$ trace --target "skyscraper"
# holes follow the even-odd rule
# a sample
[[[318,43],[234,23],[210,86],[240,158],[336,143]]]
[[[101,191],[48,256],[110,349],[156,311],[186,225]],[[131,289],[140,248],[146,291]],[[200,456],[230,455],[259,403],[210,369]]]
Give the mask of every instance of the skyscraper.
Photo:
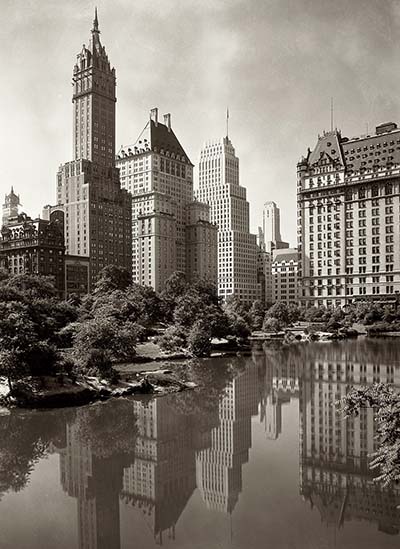
[[[235,154],[235,150],[228,136],[205,142],[200,154],[198,199],[210,205],[211,221],[218,226],[218,293],[222,298],[226,298],[230,295],[234,294],[246,303],[250,303],[260,297],[260,287],[257,281],[257,251],[256,236],[251,234],[249,230],[249,204],[246,199],[246,189],[239,184],[239,159]]]
[[[57,176],[57,204],[62,205],[65,212],[65,241],[68,254],[90,257],[90,275],[91,285],[95,282],[98,272],[109,263],[131,269],[131,201],[127,191],[121,190],[118,170],[115,166],[115,105],[116,101],[115,88],[116,83],[115,69],[111,67],[104,47],[100,41],[100,33],[96,11],[88,47],[83,46],[73,70],[73,161],[60,166]]]
[[[152,286],[156,291],[162,290],[167,279],[175,271],[183,271],[189,280],[196,278],[206,278],[215,284],[217,277],[217,228],[209,222],[209,209],[207,205],[193,202],[193,165],[172,129],[170,114],[164,114],[164,124],[158,120],[158,108],[153,108],[150,113],[150,118],[135,143],[121,148],[118,153],[117,165],[120,169],[122,186],[132,194],[132,218],[133,278],[136,283]]]
[[[265,250],[270,253],[274,250],[279,249],[290,247],[288,243],[282,241],[280,229],[280,210],[276,203],[272,201],[264,203],[263,216],[263,221],[262,232],[265,245]]]

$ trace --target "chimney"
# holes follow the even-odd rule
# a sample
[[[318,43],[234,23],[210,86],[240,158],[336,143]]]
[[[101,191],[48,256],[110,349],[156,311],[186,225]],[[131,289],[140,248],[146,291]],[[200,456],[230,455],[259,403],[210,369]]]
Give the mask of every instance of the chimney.
[[[171,115],[169,112],[168,114],[164,114],[164,123],[167,127],[169,132],[171,131]]]
[[[154,121],[155,125],[158,126],[158,108],[152,108],[150,112],[150,119]]]

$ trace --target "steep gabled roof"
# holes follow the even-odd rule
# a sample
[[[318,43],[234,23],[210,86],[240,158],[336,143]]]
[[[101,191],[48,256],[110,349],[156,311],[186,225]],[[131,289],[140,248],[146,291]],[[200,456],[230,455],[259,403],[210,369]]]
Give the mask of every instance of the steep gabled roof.
[[[172,129],[161,123],[150,119],[133,145],[125,146],[121,148],[120,152],[124,151],[129,153],[129,149],[133,153],[145,152],[147,149],[158,153],[164,150],[164,154],[168,153],[182,158],[186,162],[192,164],[189,158]]]
[[[325,133],[319,137],[316,146],[309,156],[308,161],[310,166],[317,164],[321,159],[326,158],[331,163],[340,163],[340,165],[344,167],[344,163],[340,144],[341,138],[340,133],[336,130]]]

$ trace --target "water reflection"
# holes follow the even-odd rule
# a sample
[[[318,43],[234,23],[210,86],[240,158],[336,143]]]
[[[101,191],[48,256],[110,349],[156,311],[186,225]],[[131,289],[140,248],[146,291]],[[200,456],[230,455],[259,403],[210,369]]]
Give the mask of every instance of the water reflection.
[[[124,524],[122,508],[142,517],[154,544],[177,544],[183,529],[178,523],[185,509],[191,509],[190,501],[197,498],[206,512],[231,517],[241,503],[241,494],[250,490],[250,480],[261,471],[252,468],[251,445],[265,453],[285,439],[285,408],[297,407],[299,420],[298,439],[289,438],[289,447],[292,454],[299,448],[299,460],[292,463],[299,473],[299,495],[304,501],[303,508],[312,521],[316,510],[325,526],[338,532],[361,520],[374,524],[383,536],[398,534],[400,529],[400,488],[383,488],[374,482],[367,466],[367,455],[375,448],[373,412],[365,409],[358,418],[344,421],[331,404],[343,396],[351,385],[358,386],[384,381],[400,386],[400,350],[394,342],[365,341],[357,342],[325,343],[276,348],[256,345],[249,359],[219,360],[191,364],[194,374],[207,380],[207,390],[190,392],[153,399],[112,401],[87,407],[44,414],[30,413],[0,417],[0,492],[23,490],[38,461],[47,453],[58,452],[61,487],[65,493],[76,500],[79,549],[121,549],[121,527],[123,523],[127,545],[134,544],[137,532],[134,526]],[[289,498],[283,511],[289,515],[294,504]],[[282,486],[287,472],[281,465]],[[247,487],[243,475],[245,464],[247,468]],[[299,548],[308,546],[306,541],[300,541]],[[272,505],[266,496],[265,505]],[[187,520],[195,520],[193,513]]]

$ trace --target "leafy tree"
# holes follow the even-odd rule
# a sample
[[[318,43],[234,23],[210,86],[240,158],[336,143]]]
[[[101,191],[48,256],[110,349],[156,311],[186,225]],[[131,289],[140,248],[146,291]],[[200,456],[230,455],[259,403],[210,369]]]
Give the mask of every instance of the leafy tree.
[[[253,303],[249,313],[251,320],[253,330],[259,330],[262,328],[265,311],[265,307],[261,300],[257,300],[253,302]]]
[[[251,320],[244,304],[237,296],[233,295],[227,298],[224,308],[225,313],[229,321],[229,333],[241,339],[246,339],[251,333]]]
[[[169,326],[165,331],[163,335],[159,337],[157,341],[160,347],[164,350],[168,352],[173,352],[182,351],[186,346],[187,341],[186,338],[186,331],[180,326]]]
[[[2,283],[8,288],[16,290],[22,293],[27,298],[33,299],[36,298],[52,298],[57,295],[57,291],[54,285],[54,281],[53,277],[40,275],[19,274],[12,276]]]
[[[98,276],[98,279],[94,287],[94,295],[110,292],[114,290],[118,290],[125,291],[132,283],[132,277],[129,271],[125,268],[114,265],[108,265],[101,270]]]
[[[271,318],[275,318],[279,322],[281,326],[286,326],[289,324],[290,316],[288,307],[286,303],[279,301],[267,310],[265,317],[266,319]]]
[[[211,351],[211,331],[210,326],[201,321],[199,321],[194,324],[189,333],[188,338],[188,347],[189,351],[193,356],[200,357],[209,356]]]
[[[264,332],[277,332],[281,331],[283,327],[282,324],[277,318],[273,317],[266,317],[264,321],[263,326],[262,328]]]
[[[135,349],[138,333],[137,327],[134,323],[126,322],[120,325],[107,318],[102,317],[98,317],[93,319],[85,321],[78,326],[76,334],[73,340],[74,347],[73,354],[78,362],[87,368],[89,358],[93,350],[100,350],[109,352],[112,359],[117,360],[130,360],[135,354]]]

